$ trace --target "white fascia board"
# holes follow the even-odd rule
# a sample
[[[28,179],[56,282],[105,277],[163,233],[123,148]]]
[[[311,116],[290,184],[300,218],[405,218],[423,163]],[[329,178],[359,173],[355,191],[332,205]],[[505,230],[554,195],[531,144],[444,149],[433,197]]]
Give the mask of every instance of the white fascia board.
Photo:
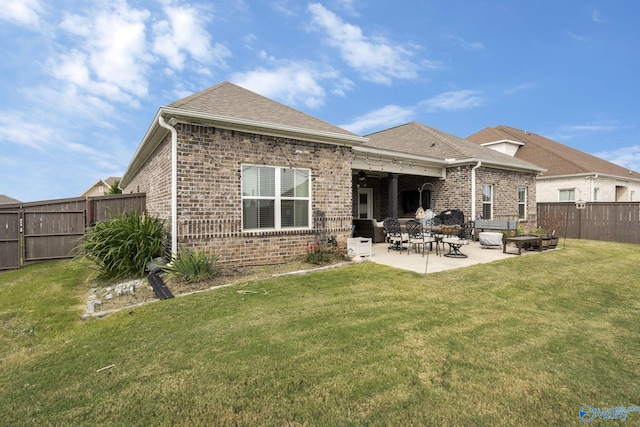
[[[459,166],[472,164],[474,165],[478,163],[478,161],[482,161],[482,167],[494,168],[506,170],[525,172],[531,172],[540,173],[546,171],[546,169],[540,167],[532,164],[530,167],[522,165],[519,165],[507,162],[501,162],[493,160],[489,160],[480,158],[468,158],[466,159],[452,159],[451,161],[447,162],[447,166]]]
[[[637,176],[637,174],[630,174],[627,178],[626,176],[605,174],[594,172],[589,173],[571,174],[563,175],[543,176],[539,176],[537,180],[555,180],[577,178],[584,178],[584,179],[596,176],[599,178],[604,178],[619,181],[624,181],[640,183],[640,177],[634,177],[634,175]]]
[[[300,128],[296,127],[230,117],[212,114],[196,112],[168,107],[162,107],[159,113],[166,117],[175,117],[179,123],[194,124],[203,125],[201,124],[211,125],[231,130],[255,133],[265,135],[303,140],[345,146],[356,146],[367,142],[368,138],[362,137],[355,135],[347,135],[338,133]]]
[[[378,157],[385,159],[400,159],[410,161],[418,161],[435,165],[445,165],[443,159],[422,156],[398,152],[363,146],[353,147],[354,153]]]
[[[525,143],[517,141],[505,139],[502,140],[494,141],[479,144],[482,146],[487,146],[500,144],[505,143],[515,145],[523,146],[526,144]]]

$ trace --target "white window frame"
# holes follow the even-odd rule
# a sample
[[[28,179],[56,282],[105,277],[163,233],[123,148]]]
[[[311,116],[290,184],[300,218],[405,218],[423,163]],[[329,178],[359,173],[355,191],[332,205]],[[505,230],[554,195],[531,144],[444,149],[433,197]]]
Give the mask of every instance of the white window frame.
[[[491,184],[483,184],[482,193],[482,207],[483,219],[486,220],[492,220],[493,218],[493,196],[494,194],[493,189],[493,185]],[[489,200],[485,202],[485,189],[488,188],[490,193],[489,196]],[[488,208],[490,213],[490,217],[488,218],[484,218],[485,210],[486,205]]]
[[[527,187],[518,187],[518,213],[519,219],[526,219],[527,217],[527,204],[528,194]],[[524,196],[523,200],[520,200],[520,195],[522,191],[524,194]],[[522,206],[522,216],[520,216],[521,208]]]
[[[373,219],[373,188],[358,188],[358,195],[357,193],[358,201],[358,219]],[[361,209],[362,207],[360,202],[360,198],[362,194],[366,195],[367,203],[365,213]],[[363,212],[366,216],[364,217],[362,216]]]
[[[242,217],[242,230],[247,232],[266,231],[293,230],[307,230],[312,228],[312,192],[312,187],[311,183],[312,179],[311,169],[305,168],[294,168],[281,166],[263,165],[241,164],[241,195],[242,201],[241,205]],[[267,168],[275,170],[274,189],[274,196],[265,196],[245,195],[244,186],[244,171],[249,168]],[[246,228],[244,222],[244,210],[245,200],[274,200],[274,227],[264,227]],[[300,171],[304,171],[308,178],[307,182],[308,186],[307,196],[285,196],[281,194],[282,172],[288,170],[293,170]],[[306,226],[282,226],[282,202],[291,200],[296,201],[306,201],[308,214]]]
[[[558,201],[561,202],[574,202],[576,201],[575,196],[575,188],[562,188],[558,189]],[[565,192],[567,195],[567,197],[564,201],[562,196]]]

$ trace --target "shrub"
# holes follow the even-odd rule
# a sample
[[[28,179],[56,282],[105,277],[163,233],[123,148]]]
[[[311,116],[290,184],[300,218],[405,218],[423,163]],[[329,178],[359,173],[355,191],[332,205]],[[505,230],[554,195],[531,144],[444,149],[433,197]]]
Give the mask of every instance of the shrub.
[[[163,222],[157,218],[133,213],[124,213],[113,219],[98,223],[93,227],[87,229],[84,239],[78,248],[84,256],[96,264],[99,276],[107,279],[124,277],[129,276],[140,277],[144,276],[147,263],[155,258],[168,255],[167,242],[168,231]]]
[[[201,250],[183,249],[173,258],[171,263],[163,268],[163,270],[174,276],[179,277],[186,281],[198,282],[212,277],[216,275],[215,264],[220,256],[209,254]]]
[[[326,264],[345,259],[345,253],[335,244],[322,244],[317,242],[311,244],[307,242],[307,252],[304,258],[305,262],[318,265]]]

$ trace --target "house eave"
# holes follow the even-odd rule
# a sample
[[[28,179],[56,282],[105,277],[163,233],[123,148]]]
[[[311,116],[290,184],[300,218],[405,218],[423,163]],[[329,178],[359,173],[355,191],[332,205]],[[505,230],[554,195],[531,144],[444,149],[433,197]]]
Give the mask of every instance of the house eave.
[[[357,170],[357,169],[374,171],[380,171],[390,173],[398,173],[437,177],[443,180],[446,176],[446,167],[441,159],[433,158],[381,149],[363,146],[353,147],[354,157],[352,161],[352,169]]]
[[[358,136],[318,130],[309,129],[265,122],[242,119],[213,114],[197,112],[169,107],[162,107],[159,113],[166,117],[174,117],[180,123],[202,125],[202,124],[237,131],[247,132],[278,137],[280,137],[345,146],[354,146],[362,144],[368,141],[368,138]]]
[[[494,168],[522,172],[541,173],[547,170],[531,163],[531,166],[524,165],[520,165],[508,162],[503,162],[481,158],[467,158],[465,159],[444,159],[448,160],[446,164],[450,166],[474,165],[481,161],[483,167]]]
[[[640,177],[636,178],[632,177],[633,173],[628,176],[614,175],[595,172],[589,172],[591,173],[568,174],[564,175],[540,176],[539,175],[538,180],[543,181],[561,180],[564,179],[580,178],[584,179],[593,177],[610,179],[618,181],[626,181],[640,183]]]
[[[352,147],[368,142],[368,138],[357,136],[276,124],[235,118],[212,114],[198,112],[170,107],[161,107],[158,111],[123,176],[121,183],[122,189],[126,187],[169,132],[158,124],[158,117],[175,118],[178,123],[211,126],[236,131],[252,133],[263,135],[308,141],[341,146]]]
[[[506,143],[514,145],[523,146],[525,145],[525,143],[518,141],[511,140],[507,139],[502,139],[504,140],[493,141],[479,144],[479,145],[487,147],[492,145],[503,144],[501,143]]]

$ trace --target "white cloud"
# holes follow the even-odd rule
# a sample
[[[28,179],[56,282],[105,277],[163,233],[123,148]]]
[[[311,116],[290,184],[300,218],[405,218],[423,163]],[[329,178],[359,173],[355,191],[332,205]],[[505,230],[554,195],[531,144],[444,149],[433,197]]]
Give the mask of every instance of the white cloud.
[[[361,134],[369,130],[378,130],[392,127],[409,122],[416,112],[410,108],[393,105],[389,105],[370,112],[362,116],[358,117],[351,123],[340,125],[343,129],[348,130],[356,134]]]
[[[320,82],[326,81],[335,82],[334,92],[339,94],[350,88],[349,81],[341,78],[337,72],[330,68],[314,63],[300,62],[300,63],[284,61],[280,64],[275,64],[269,69],[261,68],[251,71],[232,74],[231,80],[241,86],[267,97],[279,100],[284,103],[292,106],[301,105],[314,109],[323,105],[326,97],[326,92]],[[274,59],[265,55],[264,58]]]
[[[2,19],[22,26],[31,27],[36,27],[40,26],[40,17],[44,12],[44,8],[39,0],[0,0],[0,19]]]
[[[640,171],[640,146],[636,145],[635,146],[625,147],[621,147],[612,151],[604,151],[593,154],[596,156],[634,171]]]
[[[35,149],[41,151],[58,139],[58,134],[57,130],[42,123],[36,118],[28,120],[18,114],[8,111],[0,112],[0,141],[11,144],[15,144]]]
[[[602,121],[602,122],[574,125],[567,125],[561,126],[554,137],[555,138],[561,140],[565,140],[588,135],[600,132],[612,132],[625,128],[611,121]]]
[[[126,2],[115,2],[113,6],[103,9],[93,10],[90,15],[67,15],[60,25],[61,29],[80,39],[76,49],[63,49],[49,61],[54,76],[60,80],[68,82],[84,90],[117,102],[131,102],[133,98],[145,97],[148,92],[148,81],[146,76],[149,64],[153,61],[153,57],[147,53],[146,36],[146,21],[150,16],[149,11],[130,8]]]
[[[183,5],[175,6],[166,5],[163,9],[169,20],[158,21],[153,27],[155,38],[152,52],[166,59],[170,67],[177,70],[183,70],[187,55],[191,56],[195,61],[205,64],[213,64],[218,67],[227,68],[226,59],[231,56],[231,52],[224,45],[217,43],[212,46],[210,34],[206,31],[205,24],[211,20],[206,14],[192,6]]]
[[[480,95],[480,92],[471,90],[461,90],[455,91],[445,92],[427,100],[422,102],[421,105],[426,106],[428,112],[445,111],[454,111],[468,109],[477,107],[483,104],[484,100]]]
[[[597,10],[595,10],[595,9],[591,11],[591,20],[597,23],[606,23],[607,21],[605,17]]]
[[[445,38],[453,42],[461,47],[466,50],[480,50],[484,49],[483,43],[479,42],[471,42],[466,40],[461,37],[454,35],[446,35]]]
[[[413,55],[412,51],[400,45],[393,45],[386,39],[380,36],[370,37],[364,35],[360,27],[343,22],[338,16],[320,4],[316,3],[308,5],[312,15],[311,28],[325,32],[328,37],[328,43],[339,50],[342,58],[353,68],[359,72],[365,80],[389,85],[393,79],[413,79],[417,77],[419,66],[410,59]]]
[[[517,86],[503,90],[503,95],[512,95],[523,91],[527,91],[534,88],[536,86],[532,83],[524,83]]]
[[[568,31],[568,35],[573,39],[580,42],[584,42],[588,41],[588,38],[579,35],[571,31]]]

